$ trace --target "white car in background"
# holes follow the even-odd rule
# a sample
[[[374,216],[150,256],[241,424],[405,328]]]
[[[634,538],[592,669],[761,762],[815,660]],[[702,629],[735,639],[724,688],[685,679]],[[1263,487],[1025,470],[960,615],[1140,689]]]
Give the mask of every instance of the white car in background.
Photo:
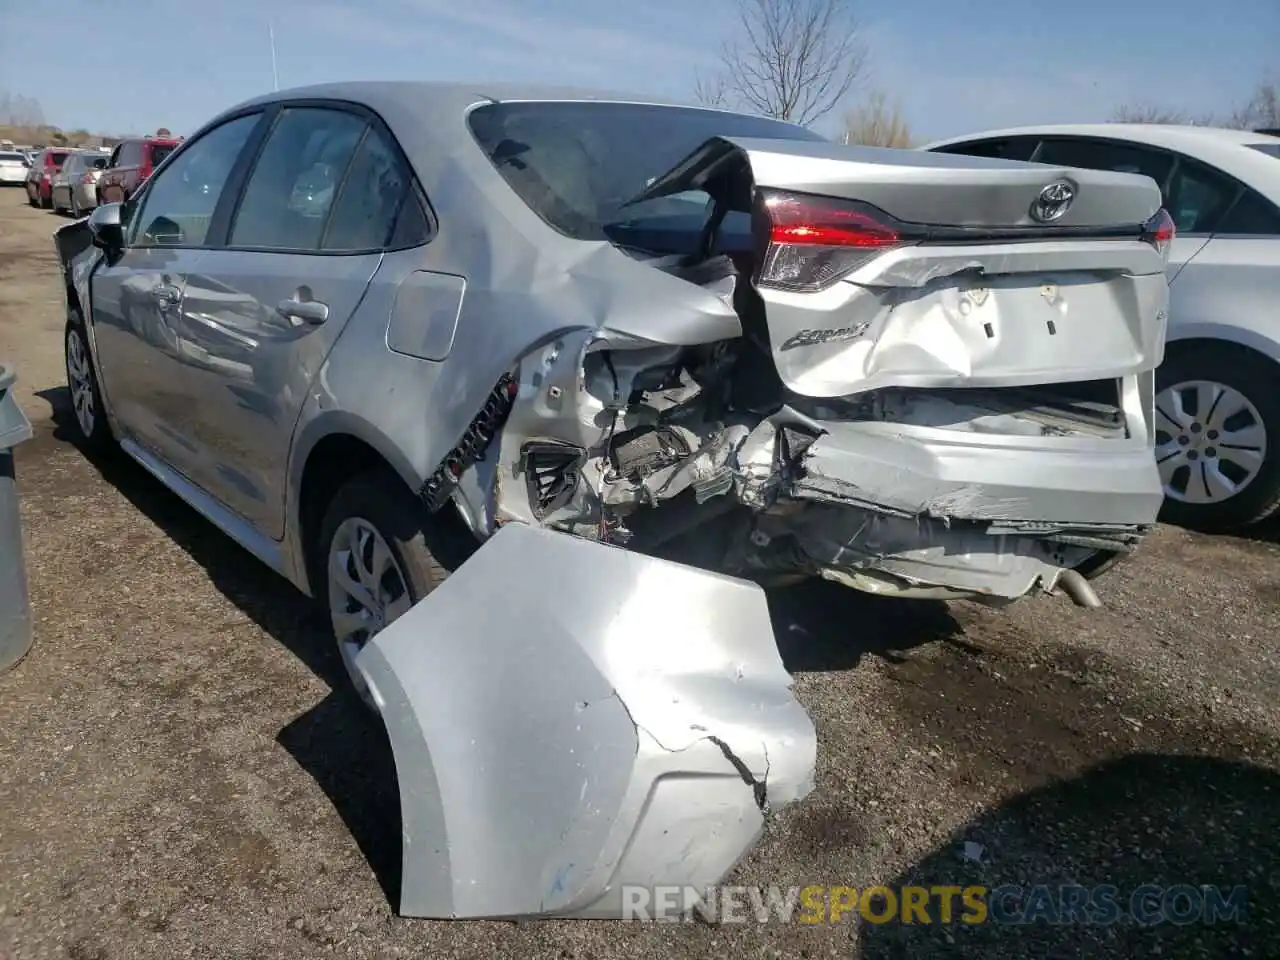
[[[1177,228],[1169,263],[1171,305],[1165,359],[1157,374],[1157,456],[1166,494],[1163,519],[1208,531],[1243,527],[1275,513],[1280,506],[1280,138],[1262,133],[1189,126],[1134,124],[1096,124],[1029,127],[985,132],[928,144],[923,150],[1146,174],[1158,183]]]
[[[20,186],[25,183],[29,168],[29,162],[24,154],[16,151],[0,151],[0,185]]]

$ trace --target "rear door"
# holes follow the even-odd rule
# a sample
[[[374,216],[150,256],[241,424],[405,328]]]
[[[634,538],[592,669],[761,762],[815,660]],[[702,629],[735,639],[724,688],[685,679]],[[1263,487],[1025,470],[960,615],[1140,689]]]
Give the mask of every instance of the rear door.
[[[227,180],[263,116],[259,112],[228,120],[189,143],[186,150],[147,189],[125,205],[126,245],[119,257],[96,268],[91,281],[91,319],[100,383],[110,405],[128,436],[179,469],[188,456],[183,427],[194,386],[181,380],[174,329],[180,325],[183,292],[189,273],[208,246],[213,215]]]
[[[190,383],[199,383],[187,426],[192,478],[268,536],[283,535],[283,482],[292,433],[311,384],[350,317],[360,303],[390,241],[402,202],[409,193],[409,169],[389,132],[371,115],[351,105],[311,101],[286,105],[281,109],[247,180],[228,229],[225,246],[207,253],[188,282],[179,355]]]

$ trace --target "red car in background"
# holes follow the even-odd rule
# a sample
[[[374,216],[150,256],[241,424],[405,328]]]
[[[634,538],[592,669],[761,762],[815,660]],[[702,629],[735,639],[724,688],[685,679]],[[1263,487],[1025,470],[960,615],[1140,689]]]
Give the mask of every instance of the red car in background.
[[[30,206],[49,208],[52,203],[52,181],[55,174],[59,171],[70,153],[69,149],[55,148],[47,148],[38,152],[32,162],[24,185]]]
[[[122,202],[130,197],[162,161],[181,142],[179,138],[152,137],[126,139],[115,147],[97,185],[98,204]]]

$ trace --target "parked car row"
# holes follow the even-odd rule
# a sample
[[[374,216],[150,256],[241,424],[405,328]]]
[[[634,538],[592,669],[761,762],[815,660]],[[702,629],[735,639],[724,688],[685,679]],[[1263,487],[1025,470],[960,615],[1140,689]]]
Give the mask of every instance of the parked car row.
[[[164,159],[181,141],[171,137],[141,137],[124,140],[108,153],[98,149],[44,148],[29,157],[17,151],[0,153],[0,184],[24,184],[30,205],[67,213],[77,218],[101,204],[128,200]]]

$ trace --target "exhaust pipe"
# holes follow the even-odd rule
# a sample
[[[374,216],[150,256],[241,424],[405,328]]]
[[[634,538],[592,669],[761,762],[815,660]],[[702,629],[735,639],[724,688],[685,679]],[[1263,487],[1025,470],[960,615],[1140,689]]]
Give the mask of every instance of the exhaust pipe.
[[[1095,609],[1103,606],[1092,586],[1086,578],[1073,568],[1062,572],[1058,577],[1057,584],[1076,605],[1087,608]]]

